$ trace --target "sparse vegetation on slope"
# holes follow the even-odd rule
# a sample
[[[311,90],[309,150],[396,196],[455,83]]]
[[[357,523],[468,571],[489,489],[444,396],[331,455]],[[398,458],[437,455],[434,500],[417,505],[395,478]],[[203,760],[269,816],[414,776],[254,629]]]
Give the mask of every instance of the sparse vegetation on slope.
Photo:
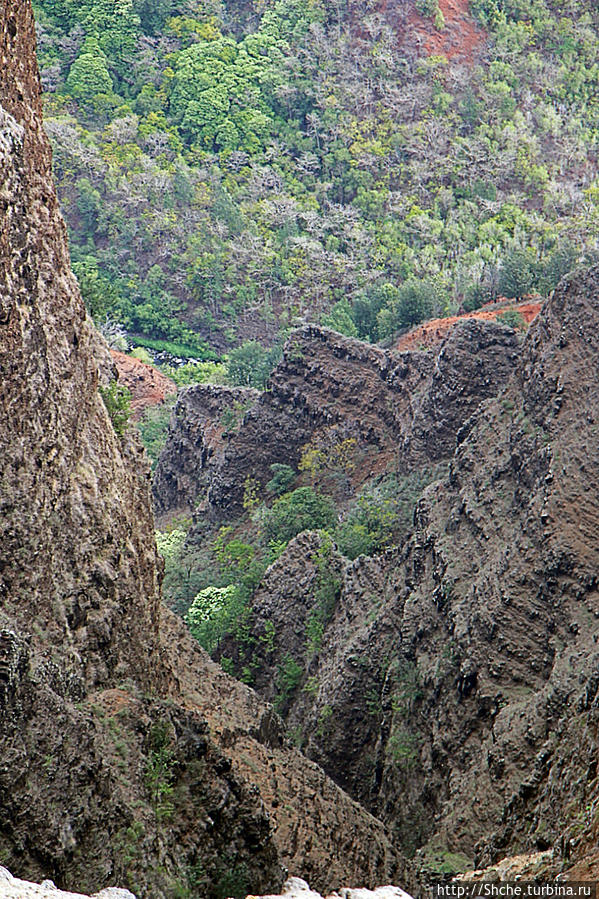
[[[294,321],[319,320],[347,334],[377,340],[428,316],[476,306],[500,293],[513,298],[534,290],[546,293],[579,258],[596,252],[598,231],[596,170],[599,14],[592,0],[555,4],[547,0],[478,0],[466,3],[354,3],[337,11],[318,0],[270,0],[261,6],[205,0],[165,0],[157,5],[125,0],[118,7],[98,1],[37,0],[39,42],[46,96],[46,112],[63,206],[70,226],[75,268],[93,314],[118,319],[139,342],[183,356],[208,359],[248,340],[271,346]]]

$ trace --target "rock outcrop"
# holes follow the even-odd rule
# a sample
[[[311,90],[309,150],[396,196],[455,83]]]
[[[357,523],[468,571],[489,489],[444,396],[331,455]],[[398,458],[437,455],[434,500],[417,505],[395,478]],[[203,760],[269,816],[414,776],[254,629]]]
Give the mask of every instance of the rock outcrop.
[[[213,470],[222,464],[229,435],[239,427],[248,408],[254,405],[260,395],[257,390],[211,385],[186,388],[178,395],[169,430],[168,448],[162,454],[153,479],[154,506],[159,520],[163,516],[189,515],[205,499]]]
[[[7,869],[0,867],[0,899],[137,899],[130,891],[117,888],[107,888],[89,897],[79,893],[65,892],[57,889],[53,882],[47,880],[39,885],[14,878]],[[343,888],[326,899],[412,899],[409,895],[398,887],[386,886],[374,890]],[[320,894],[312,891],[306,882],[300,878],[292,877],[284,883],[282,894],[258,897],[249,895],[246,899],[323,899]]]
[[[128,388],[131,393],[132,420],[138,420],[146,409],[163,403],[169,396],[173,396],[178,391],[175,383],[156,368],[134,357],[115,350],[111,350],[111,356],[117,371],[119,383]]]
[[[327,897],[327,899],[412,899],[409,895],[399,888],[391,886],[384,886],[374,890],[343,888]],[[248,897],[246,899],[324,899],[321,895],[311,890],[309,886],[302,878],[290,878],[284,885],[282,893],[276,896]]]
[[[596,838],[595,810],[599,801],[597,744],[599,608],[598,602],[599,464],[595,386],[599,364],[599,269],[568,276],[531,326],[515,370],[497,397],[481,403],[459,431],[448,478],[427,487],[416,508],[413,535],[400,547],[377,559],[361,558],[341,569],[340,588],[317,651],[308,659],[302,629],[293,640],[295,605],[310,608],[315,596],[311,559],[316,551],[306,534],[293,543],[268,573],[255,598],[256,630],[279,609],[270,644],[274,661],[264,651],[256,679],[266,696],[285,651],[308,665],[286,709],[291,728],[298,728],[303,747],[343,786],[393,827],[403,849],[420,848],[420,864],[432,873],[490,864],[507,854],[554,848],[555,870],[570,865]],[[299,566],[290,585],[285,576]],[[423,421],[431,409],[420,405]]]
[[[242,511],[244,487],[248,477],[261,488],[270,480],[272,463],[284,463],[296,468],[305,445],[311,442],[327,447],[350,439],[361,462],[353,479],[357,482],[397,467],[398,446],[402,471],[450,457],[458,429],[481,401],[495,394],[511,374],[520,348],[513,330],[494,323],[469,321],[459,324],[435,353],[416,352],[397,354],[315,326],[307,326],[290,337],[266,390],[251,405],[248,393],[201,385],[188,389],[178,401],[169,438],[158,464],[154,484],[155,504],[160,515],[195,508],[198,497],[206,500],[203,509],[216,518],[231,518]],[[225,408],[243,410],[227,434],[221,419]]]
[[[89,899],[81,893],[65,892],[58,889],[52,880],[45,880],[40,885],[14,878],[6,868],[0,867],[0,899]],[[130,891],[123,889],[110,887],[94,894],[90,899],[137,899]]]
[[[250,472],[251,440],[262,435],[255,447],[258,477],[262,477],[266,411],[277,402],[283,416],[297,413],[301,438],[322,422],[339,424],[356,396],[351,418],[361,439],[383,448],[395,437],[401,466],[450,451],[449,434],[458,434],[447,477],[427,487],[416,506],[413,533],[403,544],[376,558],[347,563],[332,550],[328,562],[334,593],[316,643],[306,630],[320,593],[321,537],[305,533],[293,541],[266,574],[253,599],[252,648],[256,685],[264,696],[276,701],[297,741],[341,785],[390,826],[404,850],[419,850],[419,864],[432,875],[489,864],[507,854],[554,848],[554,871],[575,863],[597,837],[595,811],[599,802],[597,728],[599,473],[595,384],[599,363],[599,268],[570,275],[543,307],[522,344],[481,397],[485,361],[494,357],[483,340],[504,335],[502,326],[469,322],[454,330],[433,363],[425,354],[396,355],[365,349],[360,360],[355,344],[312,329],[303,333],[302,366],[292,380],[288,356],[273,378],[272,389],[249,413],[213,482],[214,498],[234,504],[233,472]],[[462,418],[458,398],[462,382],[477,382],[477,399],[466,399]],[[235,660],[239,646],[227,641],[220,651]],[[315,364],[319,346],[327,348],[327,366]],[[410,390],[392,390],[400,370]],[[368,385],[369,401],[359,399],[358,384]],[[467,352],[474,339],[483,356]],[[279,380],[287,369],[286,389]]]
[[[52,184],[49,147],[42,130],[39,85],[34,52],[34,26],[29,0],[0,0],[0,570],[0,858],[19,876],[36,882],[49,877],[60,886],[93,892],[109,883],[124,883],[141,898],[164,899],[189,891],[207,897],[277,889],[283,881],[283,858],[325,890],[351,878],[359,882],[388,881],[402,866],[383,826],[342,793],[317,766],[286,746],[272,710],[223,674],[219,681],[181,624],[161,618],[160,591],[161,565],[154,543],[148,467],[133,431],[116,432],[98,390],[99,372],[111,369],[110,356],[90,325],[70,269],[65,233]],[[312,822],[311,802],[322,795],[319,821]],[[272,816],[280,804],[281,837],[274,834]],[[213,688],[218,693],[219,713],[210,711]],[[234,764],[229,757],[232,749],[241,754]]]
[[[276,829],[274,839],[282,864],[291,872],[301,872],[318,891],[329,892],[345,883],[358,883],[373,887],[378,884],[392,882],[411,888],[415,885],[412,869],[394,847],[390,830],[346,794],[315,764],[309,761],[287,739],[281,721],[270,706],[264,704],[253,690],[225,674],[194,641],[190,640],[180,619],[163,608],[162,631],[171,650],[174,689],[173,696],[181,696],[186,705],[201,706],[214,738],[232,760],[232,774],[259,784],[261,795]]]

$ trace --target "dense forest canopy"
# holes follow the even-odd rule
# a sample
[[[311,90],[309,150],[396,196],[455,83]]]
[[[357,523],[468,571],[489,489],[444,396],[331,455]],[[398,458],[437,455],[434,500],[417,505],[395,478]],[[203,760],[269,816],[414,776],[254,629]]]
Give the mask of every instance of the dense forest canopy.
[[[37,0],[39,52],[46,97],[45,109],[62,203],[69,224],[74,268],[95,320],[116,322],[141,344],[207,360],[251,339],[271,347],[297,321],[314,319],[350,335],[377,341],[429,315],[474,307],[500,294],[510,297],[551,289],[564,272],[597,249],[599,188],[596,165],[599,124],[599,13],[593,0],[472,0],[469,11],[478,23],[479,41],[450,53],[428,53],[421,37],[424,29],[434,36],[449,28],[438,0],[405,0],[401,3],[306,0]]]

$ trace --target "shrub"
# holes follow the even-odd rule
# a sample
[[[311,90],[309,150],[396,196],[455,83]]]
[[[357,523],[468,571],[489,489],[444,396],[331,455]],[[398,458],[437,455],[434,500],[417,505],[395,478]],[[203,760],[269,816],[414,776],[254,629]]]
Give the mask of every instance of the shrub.
[[[145,364],[152,365],[153,363],[153,359],[151,355],[147,349],[143,347],[138,347],[131,351],[130,356],[137,359]]]
[[[186,621],[192,634],[208,652],[215,651],[223,635],[229,628],[238,592],[233,584],[225,587],[210,586],[200,591],[194,599],[185,616]]]
[[[531,291],[536,282],[538,275],[538,267],[530,251],[517,248],[509,250],[502,259],[499,274],[498,286],[499,294],[509,299],[522,297]]]
[[[390,304],[381,309],[377,317],[379,337],[388,337],[393,335],[396,331],[413,326],[431,317],[434,312],[438,312],[446,299],[444,292],[437,283],[429,279],[408,278],[397,290],[396,294],[391,300]]]
[[[416,7],[419,13],[424,16],[428,16],[432,17],[435,16],[439,9],[439,5],[438,0],[416,0]]]
[[[336,540],[343,555],[352,560],[356,559],[360,555],[366,555],[371,554],[374,548],[374,540],[366,525],[353,518],[341,523],[336,534]]]
[[[522,314],[517,309],[511,308],[513,309],[508,309],[497,315],[497,321],[502,324],[517,330],[524,330],[526,327],[526,322]]]
[[[376,479],[365,485],[336,531],[335,538],[341,552],[350,559],[355,559],[358,555],[379,552],[392,543],[396,543],[411,528],[414,506],[423,490],[430,482],[443,475],[443,465],[417,471],[401,479],[392,474]]]
[[[321,546],[315,557],[315,562],[318,573],[315,590],[315,602],[306,619],[306,651],[308,659],[321,649],[322,641],[325,629],[333,614],[341,587],[341,582],[338,574],[331,565],[333,546],[331,538],[327,535],[323,535]]]
[[[240,346],[232,350],[226,363],[227,379],[231,385],[238,386],[253,387],[259,389],[264,389],[269,376],[280,355],[281,351],[278,347],[268,350],[256,341],[246,341]]]
[[[112,380],[107,387],[100,386],[99,391],[111,421],[114,431],[119,437],[123,436],[128,425],[131,412],[131,393],[126,387],[119,385],[116,380]]]
[[[227,406],[222,412],[220,418],[220,424],[225,434],[230,434],[238,430],[243,421],[245,414],[253,406],[253,401],[251,400],[234,400],[231,406]]]
[[[166,442],[174,397],[169,401],[146,409],[137,425],[143,445],[154,469],[161,452]]]
[[[179,386],[184,386],[201,383],[224,383],[226,376],[226,367],[221,363],[207,361],[205,362],[189,362],[183,365],[178,366],[162,365],[159,369]]]
[[[296,473],[292,467],[288,465],[280,463],[273,463],[270,468],[273,477],[266,485],[267,490],[279,497],[289,491],[296,478]]]
[[[336,513],[334,505],[330,497],[318,493],[311,487],[301,487],[290,493],[284,495],[277,499],[270,510],[265,515],[264,524],[265,534],[269,540],[288,541],[304,530],[332,529],[336,521]]]
[[[301,680],[303,673],[303,669],[301,665],[287,653],[278,667],[276,682],[280,690],[278,706],[284,704],[296,690]]]
[[[172,748],[168,722],[160,721],[153,724],[149,733],[149,752],[146,760],[145,779],[152,803],[158,818],[168,818],[172,815],[174,807],[172,800],[174,773],[174,754]]]

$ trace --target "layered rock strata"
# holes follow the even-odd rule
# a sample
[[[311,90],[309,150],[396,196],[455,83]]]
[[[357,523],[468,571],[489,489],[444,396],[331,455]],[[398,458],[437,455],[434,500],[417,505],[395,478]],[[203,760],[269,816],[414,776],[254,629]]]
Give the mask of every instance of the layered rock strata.
[[[305,634],[294,619],[299,606],[309,610],[316,596],[311,581],[318,537],[299,536],[269,571],[254,600],[256,634],[277,613],[271,656],[263,652],[256,682],[267,696],[285,653],[302,662],[305,671],[295,693],[286,701],[286,714],[302,745],[335,779],[393,827],[403,848],[420,849],[420,862],[429,872],[465,869],[470,863],[489,865],[506,854],[554,848],[554,871],[567,866],[596,840],[597,776],[598,601],[599,463],[595,385],[599,368],[599,269],[573,274],[556,290],[530,328],[514,371],[496,397],[481,403],[458,432],[448,477],[426,488],[416,507],[413,534],[401,547],[375,559],[332,560],[339,570],[339,590],[317,652],[308,657]],[[420,404],[421,434],[434,433],[436,404]]]
[[[449,457],[454,449],[456,432],[481,401],[495,394],[508,378],[520,353],[518,338],[512,329],[490,322],[465,321],[455,328],[436,352],[394,353],[309,325],[288,339],[282,359],[271,375],[267,391],[253,398],[249,392],[201,385],[188,389],[178,400],[167,445],[159,461],[154,484],[154,497],[158,513],[162,516],[196,508],[198,498],[205,500],[203,509],[216,519],[232,518],[243,510],[244,486],[249,478],[262,489],[272,476],[271,464],[282,463],[297,467],[304,447],[312,441],[329,447],[349,439],[360,462],[354,477],[355,485],[369,477],[398,468],[402,473]],[[227,410],[230,418],[237,408],[234,426],[227,430],[222,419]]]

